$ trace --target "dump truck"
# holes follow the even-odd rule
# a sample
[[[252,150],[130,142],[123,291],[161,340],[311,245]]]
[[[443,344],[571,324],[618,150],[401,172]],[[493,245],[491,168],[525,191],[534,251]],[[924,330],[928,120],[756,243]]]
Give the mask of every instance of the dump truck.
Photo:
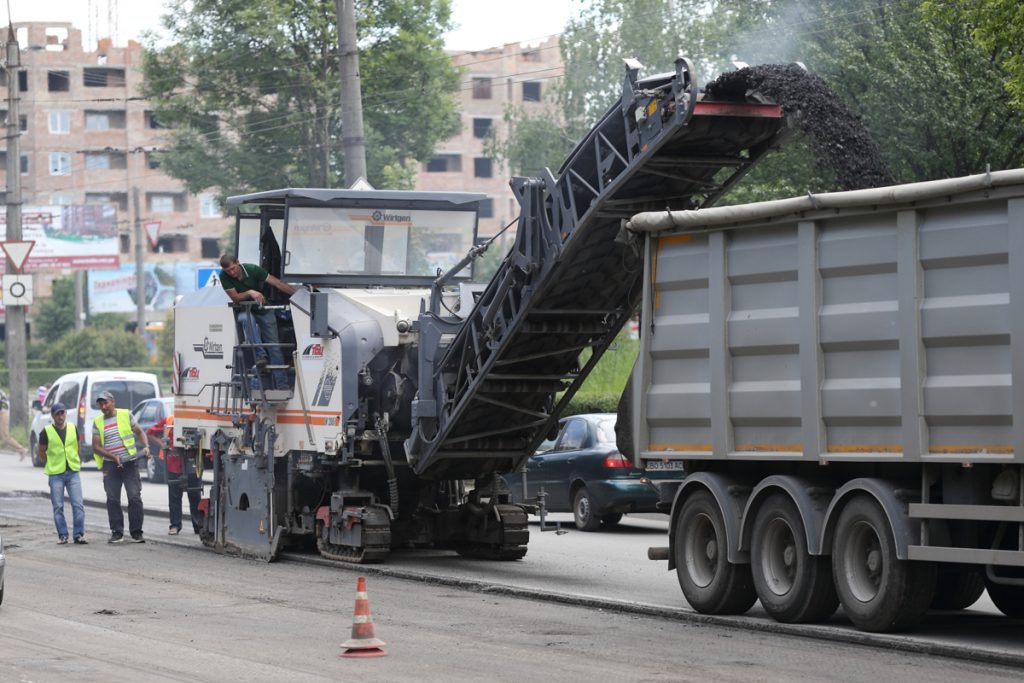
[[[219,551],[272,561],[285,546],[315,545],[324,557],[343,562],[381,562],[394,548],[440,547],[471,557],[510,561],[525,556],[529,534],[525,507],[515,504],[500,474],[515,471],[557,425],[558,416],[635,309],[642,292],[643,254],[620,234],[622,220],[648,209],[690,209],[712,205],[787,135],[787,119],[781,107],[752,92],[717,101],[705,97],[690,59],[679,57],[672,72],[641,78],[639,63],[627,62],[620,100],[608,110],[555,173],[510,181],[521,209],[513,245],[494,276],[483,286],[470,282],[472,263],[488,245],[475,243],[480,194],[286,188],[231,197],[227,203],[237,207],[237,256],[299,289],[293,296],[269,289],[261,314],[275,314],[279,341],[248,338],[239,321],[251,303],[233,304],[217,286],[183,296],[174,306],[176,445],[193,466],[212,461],[213,484],[204,502],[203,542]],[[284,360],[266,368],[259,356],[279,349]],[[285,373],[288,382],[268,387],[268,373]]]
[[[670,516],[668,545],[649,549],[650,559],[667,560],[689,604],[704,614],[744,613],[758,598],[769,615],[782,622],[814,622],[829,618],[839,605],[859,630],[888,631],[909,628],[931,608],[954,610],[970,606],[986,588],[995,606],[1010,617],[1024,614],[1024,172],[1018,169],[958,178],[693,211],[643,212],[625,223],[644,247],[644,276],[639,356],[619,407],[619,444],[646,470],[685,469],[685,480],[661,485],[660,505]]]

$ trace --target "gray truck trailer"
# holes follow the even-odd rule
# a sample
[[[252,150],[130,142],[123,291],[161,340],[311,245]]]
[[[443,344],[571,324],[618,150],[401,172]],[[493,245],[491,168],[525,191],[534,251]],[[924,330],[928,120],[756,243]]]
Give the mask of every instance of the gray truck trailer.
[[[685,468],[686,480],[661,487],[661,506],[670,513],[669,547],[650,549],[651,559],[668,559],[691,606],[703,613],[743,613],[758,599],[769,614],[783,622],[812,622],[830,617],[840,603],[857,628],[876,632],[910,628],[929,608],[960,609],[972,604],[986,588],[995,605],[1010,617],[1024,614],[1024,169],[960,178],[704,210],[639,213],[625,225],[646,244],[640,354],[619,410],[620,437],[630,444],[637,464],[650,471]]]

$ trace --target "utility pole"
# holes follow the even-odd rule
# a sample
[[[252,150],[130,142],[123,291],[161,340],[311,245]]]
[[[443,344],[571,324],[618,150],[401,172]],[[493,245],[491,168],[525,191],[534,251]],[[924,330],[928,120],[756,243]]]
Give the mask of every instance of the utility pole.
[[[5,48],[5,68],[7,75],[8,103],[6,139],[7,158],[6,219],[6,241],[22,241],[22,204],[20,171],[19,80],[18,75],[21,68],[19,47],[12,24],[9,31]],[[6,344],[6,363],[9,371],[10,393],[10,424],[19,426],[27,424],[28,410],[26,315],[25,306],[8,306],[5,312]],[[13,261],[9,261],[8,273],[16,272]]]
[[[344,184],[349,187],[360,178],[367,179],[359,65],[359,58],[354,7],[354,0],[336,0],[336,10],[338,23],[339,61],[341,85],[342,141],[344,156]]]
[[[75,331],[81,331],[84,327],[84,321],[85,317],[84,306],[84,278],[85,272],[79,269],[74,272],[75,298]]]
[[[136,268],[136,307],[137,335],[142,336],[145,330],[145,283],[144,248],[138,187],[133,187],[134,233]]]

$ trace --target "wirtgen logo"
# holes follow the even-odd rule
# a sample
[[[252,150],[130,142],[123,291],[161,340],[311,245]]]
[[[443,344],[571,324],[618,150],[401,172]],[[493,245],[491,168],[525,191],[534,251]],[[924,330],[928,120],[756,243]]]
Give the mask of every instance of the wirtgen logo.
[[[212,341],[205,337],[202,344],[193,344],[193,348],[195,352],[202,353],[204,359],[224,359],[223,346],[221,343]]]
[[[411,222],[411,215],[406,215],[389,213],[379,210],[375,210],[371,216],[374,223],[407,223]]]
[[[324,350],[323,345],[319,343],[309,344],[303,351],[302,356],[303,359],[322,359]]]

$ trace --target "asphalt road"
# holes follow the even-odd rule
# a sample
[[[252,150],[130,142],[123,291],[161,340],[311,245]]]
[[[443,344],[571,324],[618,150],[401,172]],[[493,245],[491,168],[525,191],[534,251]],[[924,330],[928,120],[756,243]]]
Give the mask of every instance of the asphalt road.
[[[58,546],[44,522],[17,521],[0,512],[8,553],[6,596],[0,611],[0,679],[38,682],[247,680],[252,681],[538,681],[840,681],[874,683],[878,681],[1020,681],[1019,670],[851,645],[539,602],[381,576],[368,577],[368,593],[377,637],[385,641],[387,657],[357,660],[339,658],[339,644],[350,637],[356,574],[308,564],[252,562],[171,544]]]
[[[1007,619],[997,612],[985,596],[972,609],[958,613],[934,613],[911,635],[868,635],[855,632],[839,611],[829,624],[817,626],[784,626],[775,623],[756,607],[745,617],[707,618],[694,614],[685,603],[673,573],[667,571],[665,563],[646,560],[647,546],[667,544],[665,521],[656,516],[627,516],[620,528],[609,532],[585,533],[572,530],[567,533],[540,532],[536,521],[531,526],[530,552],[521,562],[501,563],[468,561],[448,552],[423,550],[393,553],[386,564],[362,568],[340,565],[331,568],[350,578],[355,570],[373,577],[385,576],[417,579],[494,595],[501,593],[536,597],[557,603],[645,616],[658,615],[687,624],[701,623],[736,627],[762,633],[762,637],[775,637],[779,634],[806,635],[838,642],[856,642],[908,651],[999,661],[1024,667],[1024,621]],[[148,511],[145,534],[151,539],[199,549],[201,544],[190,533],[177,537],[166,537],[166,486],[144,483],[143,498]],[[44,491],[46,479],[41,470],[0,453],[0,491]],[[34,498],[0,498],[0,514],[38,523],[54,537],[51,514],[46,499]],[[106,514],[99,506],[87,508],[87,530],[95,543],[106,538]],[[100,504],[104,497],[98,472],[84,469],[82,478],[87,500]],[[286,555],[283,566],[320,561],[316,556]],[[563,526],[571,529],[571,515],[553,515],[564,522]]]

